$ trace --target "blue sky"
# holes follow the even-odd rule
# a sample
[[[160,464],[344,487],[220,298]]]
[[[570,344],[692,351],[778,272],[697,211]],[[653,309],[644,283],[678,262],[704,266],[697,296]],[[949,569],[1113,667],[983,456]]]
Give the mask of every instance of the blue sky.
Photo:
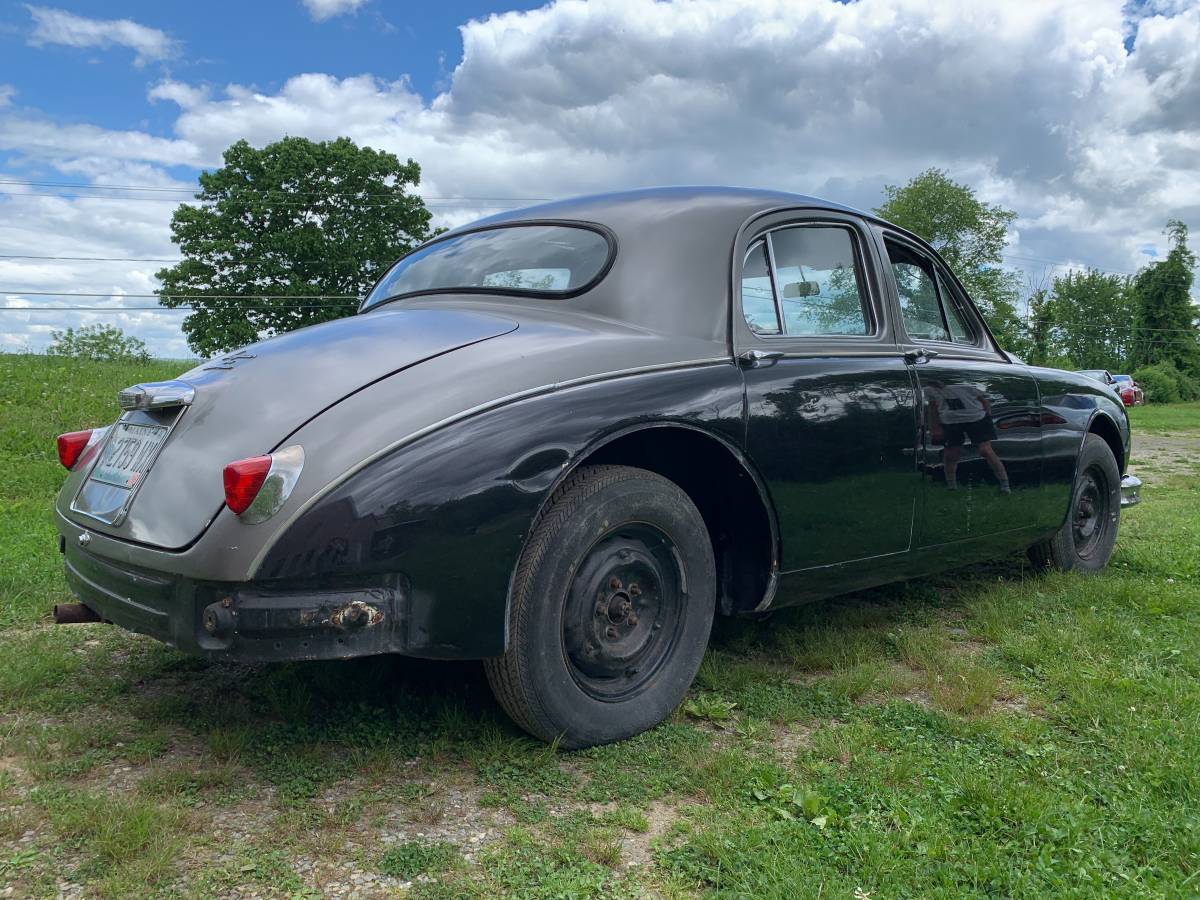
[[[21,101],[61,121],[86,121],[114,130],[136,129],[169,136],[176,111],[168,104],[146,102],[147,84],[164,77],[218,85],[236,81],[271,93],[298,72],[324,72],[340,78],[368,73],[387,78],[409,77],[416,92],[428,98],[440,90],[463,53],[459,25],[499,10],[536,8],[540,3],[496,3],[441,0],[435,3],[374,3],[319,23],[295,0],[213,0],[202,4],[174,2],[113,2],[27,3],[5,0],[0,25],[0,82],[16,86]],[[127,19],[164,32],[178,41],[177,51],[167,59],[132,66],[135,52],[124,46],[82,48],[51,44],[32,47],[28,39],[34,23],[29,6],[64,9],[75,15],[101,20]]]
[[[108,321],[145,339],[159,355],[185,355],[177,312],[141,312],[161,264],[117,258],[172,259],[169,219],[176,202],[191,195],[199,169],[218,166],[223,149],[240,138],[259,146],[289,134],[321,140],[342,136],[422,163],[422,186],[438,224],[455,225],[492,212],[486,203],[432,199],[554,197],[657,184],[727,184],[768,187],[813,194],[863,208],[879,205],[882,189],[935,166],[1017,214],[1006,259],[1032,287],[1085,264],[1121,274],[1134,272],[1165,250],[1164,224],[1173,217],[1200,228],[1200,0],[855,0],[556,0],[546,3],[399,3],[382,0],[285,0],[204,4],[63,0],[27,4],[0,0],[0,182],[0,264],[0,349],[43,348],[53,329]],[[85,292],[102,311],[66,310]],[[20,184],[32,180],[82,185],[74,190]],[[107,185],[133,185],[157,190],[99,190]]]

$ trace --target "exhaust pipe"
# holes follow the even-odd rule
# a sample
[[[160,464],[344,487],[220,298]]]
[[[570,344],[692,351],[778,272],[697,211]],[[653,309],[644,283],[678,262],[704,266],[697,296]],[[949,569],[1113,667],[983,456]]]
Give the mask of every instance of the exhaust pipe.
[[[102,617],[82,603],[67,603],[63,604],[56,604],[53,609],[54,622],[58,624],[73,624],[97,622],[103,621]]]

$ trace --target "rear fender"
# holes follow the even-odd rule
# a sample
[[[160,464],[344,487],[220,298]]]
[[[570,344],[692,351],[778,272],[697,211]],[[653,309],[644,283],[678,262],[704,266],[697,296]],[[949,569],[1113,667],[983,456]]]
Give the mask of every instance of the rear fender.
[[[707,431],[736,446],[743,430],[741,374],[728,362],[683,369],[636,374],[551,391],[484,412],[441,428],[376,460],[307,508],[267,550],[253,577],[264,584],[276,579],[399,576],[410,608],[409,653],[454,659],[496,656],[505,650],[507,599],[513,570],[536,516],[562,477],[594,448],[630,429],[671,422]]]

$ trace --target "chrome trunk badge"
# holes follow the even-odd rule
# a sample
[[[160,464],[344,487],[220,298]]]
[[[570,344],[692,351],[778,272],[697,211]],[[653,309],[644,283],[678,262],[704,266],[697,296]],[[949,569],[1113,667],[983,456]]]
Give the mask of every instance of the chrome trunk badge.
[[[91,534],[85,531],[78,534],[78,543],[81,547],[85,547],[89,545],[91,541]]]

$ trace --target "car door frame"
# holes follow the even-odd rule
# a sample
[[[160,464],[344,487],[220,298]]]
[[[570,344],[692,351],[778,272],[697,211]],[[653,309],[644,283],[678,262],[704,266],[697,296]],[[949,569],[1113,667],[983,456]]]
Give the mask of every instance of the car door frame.
[[[730,294],[730,348],[734,361],[743,368],[752,368],[760,364],[747,357],[748,351],[759,351],[772,356],[761,364],[770,365],[775,359],[864,358],[877,357],[903,360],[903,351],[896,337],[894,315],[884,284],[884,272],[871,222],[862,216],[820,207],[779,207],[759,213],[744,223],[734,242]],[[869,313],[875,326],[873,333],[864,335],[762,335],[751,331],[743,315],[741,295],[742,271],[749,248],[767,233],[784,227],[829,226],[845,228],[852,232],[862,285],[867,295]],[[903,549],[877,556],[852,559],[818,568],[839,570],[861,563],[906,555],[911,550],[916,513],[917,496],[915,486],[908,525],[908,541]],[[906,383],[914,401],[911,440],[916,441],[917,427],[915,404],[916,386],[909,371]],[[745,444],[748,456],[753,459],[750,443],[750,411],[747,405]],[[773,289],[776,282],[775,262],[769,259]],[[866,583],[860,578],[852,581],[854,585]],[[917,483],[914,459],[913,484]],[[874,566],[876,571],[885,571],[882,566]],[[776,290],[777,309],[781,301]],[[784,539],[781,526],[781,546]]]

